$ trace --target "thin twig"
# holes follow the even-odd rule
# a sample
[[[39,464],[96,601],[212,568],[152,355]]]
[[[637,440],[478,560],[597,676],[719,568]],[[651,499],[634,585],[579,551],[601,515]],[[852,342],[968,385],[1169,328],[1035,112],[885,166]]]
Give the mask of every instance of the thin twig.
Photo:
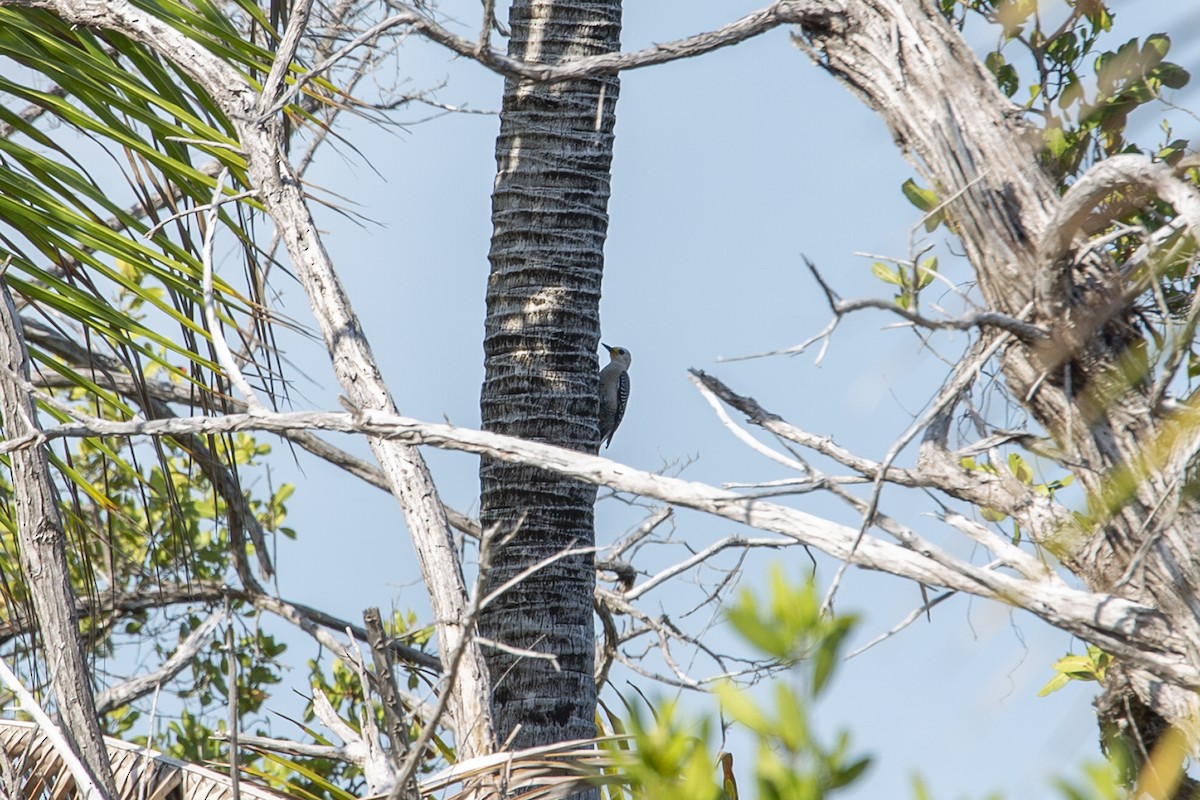
[[[231,384],[239,389],[244,397],[250,415],[265,412],[266,408],[258,398],[239,368],[223,335],[221,324],[216,312],[213,283],[213,250],[215,235],[218,228],[220,205],[226,200],[223,194],[223,187],[229,168],[224,168],[218,176],[208,214],[202,254],[204,315],[215,353]]]
[[[240,777],[238,737],[240,729],[240,716],[238,698],[239,694],[238,679],[239,653],[235,648],[234,617],[232,609],[232,598],[226,594],[225,603],[226,633],[225,635],[227,666],[228,741],[230,787],[232,800],[240,800]]]
[[[891,446],[880,463],[880,468],[873,483],[872,491],[862,518],[857,536],[848,553],[839,566],[826,592],[821,607],[827,611],[830,609],[841,579],[851,562],[851,558],[874,521],[885,480],[886,473],[900,453],[933,419],[958,400],[961,394],[975,379],[977,371],[1007,342],[1007,335],[1002,333],[986,344],[981,339],[976,345],[977,353],[964,359],[947,382],[942,387],[930,408],[907,429]]]
[[[97,695],[96,701],[97,713],[103,715],[114,709],[127,704],[153,690],[157,692],[162,685],[172,679],[191,664],[191,660],[210,639],[213,631],[222,621],[222,612],[218,611],[211,614],[177,646],[175,651],[157,670],[147,675],[143,675],[109,688]]]
[[[902,631],[923,615],[927,616],[932,608],[958,593],[953,591],[947,591],[922,604],[912,611],[898,623],[886,632],[877,636],[860,647],[848,653],[843,660],[848,660],[859,655]]]
[[[773,461],[798,472],[807,473],[808,469],[807,465],[783,455],[761,443],[733,421],[726,412],[715,394],[694,374],[689,374],[689,379],[708,403],[728,430],[739,440],[755,451]]]

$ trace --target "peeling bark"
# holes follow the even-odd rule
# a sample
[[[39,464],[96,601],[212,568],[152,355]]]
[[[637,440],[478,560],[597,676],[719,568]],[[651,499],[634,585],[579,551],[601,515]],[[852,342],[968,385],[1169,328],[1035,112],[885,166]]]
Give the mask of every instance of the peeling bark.
[[[1143,338],[1129,311],[1132,298],[1117,266],[1087,251],[1073,221],[1087,216],[1097,198],[1065,210],[1052,180],[1040,167],[1040,134],[1002,94],[975,54],[928,0],[815,0],[804,5],[798,42],[816,63],[846,85],[884,118],[900,149],[946,203],[946,213],[975,271],[989,309],[1016,316],[1032,304],[1031,322],[1052,331],[1045,344],[1013,343],[1000,360],[1011,393],[1053,438],[1096,507],[1090,529],[1060,532],[1049,542],[1092,590],[1112,593],[1161,610],[1173,636],[1187,645],[1189,661],[1200,662],[1200,511],[1180,496],[1183,476],[1152,467],[1146,453],[1170,435],[1171,422],[1156,409],[1147,384],[1122,378],[1122,358]],[[1195,693],[1134,668],[1113,670],[1102,705],[1109,710],[1141,705],[1146,713],[1130,714],[1118,725],[1149,752],[1167,722],[1196,734],[1198,705]],[[1195,191],[1177,180],[1158,195],[1175,203],[1190,225]],[[1144,183],[1130,164],[1124,165],[1118,181]]]
[[[34,446],[11,454],[14,514],[21,567],[28,584],[58,709],[63,720],[68,742],[81,758],[94,783],[115,798],[116,788],[102,739],[93,691],[80,637],[76,603],[66,556],[66,536],[44,446]],[[38,435],[37,411],[27,388],[31,368],[18,317],[8,286],[0,276],[0,411],[7,440]]]

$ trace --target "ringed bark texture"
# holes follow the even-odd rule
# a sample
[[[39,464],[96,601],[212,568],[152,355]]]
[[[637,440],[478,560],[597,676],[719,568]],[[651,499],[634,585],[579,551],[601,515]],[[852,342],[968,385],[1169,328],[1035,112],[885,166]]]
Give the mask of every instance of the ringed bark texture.
[[[507,80],[496,152],[498,170],[493,197],[493,224],[485,338],[485,375],[481,404],[484,429],[594,453],[597,445],[599,307],[618,82],[615,76],[549,85]],[[499,648],[487,648],[498,743],[522,747],[594,735],[595,687],[594,681],[593,558],[591,552],[561,557],[521,580],[486,607],[479,622],[482,636],[508,647],[552,655],[558,664]],[[594,488],[535,468],[485,459],[481,463],[481,524],[492,534],[486,586],[489,593],[537,563],[573,548],[589,548],[594,542]],[[511,5],[509,56],[549,64],[619,49],[620,0],[522,0]]]

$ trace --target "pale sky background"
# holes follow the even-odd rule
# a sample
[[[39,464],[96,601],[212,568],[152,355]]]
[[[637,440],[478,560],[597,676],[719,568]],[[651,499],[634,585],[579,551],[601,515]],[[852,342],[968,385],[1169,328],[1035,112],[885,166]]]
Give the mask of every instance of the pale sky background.
[[[879,459],[935,392],[950,368],[883,313],[845,320],[820,367],[813,355],[718,364],[718,359],[798,344],[821,329],[830,318],[824,299],[800,258],[807,254],[843,296],[891,296],[856,251],[906,257],[919,212],[902,197],[899,185],[916,171],[901,158],[881,120],[792,46],[784,29],[702,58],[624,74],[621,85],[602,309],[604,340],[633,351],[631,408],[605,456],[648,470],[686,466],[683,477],[715,484],[789,477],[731,437],[687,380],[687,367],[702,367],[800,427],[827,435],[864,456]],[[935,797],[1052,798],[1051,775],[1077,776],[1081,760],[1098,756],[1092,685],[1076,684],[1046,698],[1035,697],[1056,658],[1083,645],[1027,615],[960,595],[935,609],[932,617],[845,664],[814,714],[827,742],[843,727],[851,731],[856,752],[873,754],[875,764],[847,798],[911,797],[910,775],[921,772]],[[344,134],[360,152],[326,150],[307,177],[312,183],[350,199],[373,224],[358,226],[331,212],[321,215],[328,243],[401,411],[423,419],[477,427],[496,117],[450,115],[392,132],[357,121]],[[301,540],[279,545],[280,593],[357,621],[364,606],[427,609],[409,541],[394,499],[301,453],[297,464],[277,445],[270,481],[298,483],[288,521]],[[502,81],[481,68],[412,39],[380,81],[411,77],[404,91],[449,82],[436,96],[444,103],[497,110]],[[631,50],[724,24],[762,3],[701,0],[629,0],[622,45]],[[1118,1],[1116,27],[1107,47],[1160,30],[1171,33],[1176,45],[1170,57],[1200,77],[1200,11],[1190,3]],[[863,615],[856,644],[890,628],[921,602],[916,585],[886,576],[851,570],[840,589],[838,608]],[[281,341],[294,366],[295,407],[337,408],[335,383],[320,345],[286,334]],[[466,455],[424,450],[446,502],[474,513],[478,462]],[[986,558],[923,513],[933,508],[924,497],[888,490],[882,507],[916,525],[922,534],[980,563]],[[610,543],[643,517],[643,511],[609,499],[598,510],[598,543]],[[798,550],[747,559],[743,586],[760,586],[768,565],[777,561],[798,582],[809,567],[807,556]],[[680,513],[675,535],[699,547],[739,529],[721,520]],[[441,11],[465,21],[458,31],[474,37],[480,5],[473,0],[444,0]],[[856,516],[824,497],[796,497],[789,504],[853,524]],[[743,791],[752,796],[754,752],[736,738],[730,745]],[[311,318],[299,289],[276,276],[292,316],[308,324]],[[948,259],[944,229],[932,235],[950,278],[965,281],[967,273]],[[1178,135],[1200,139],[1196,118],[1178,114]],[[291,636],[298,681],[308,640]],[[956,359],[962,345],[938,337],[942,356]],[[415,121],[431,115],[425,108],[396,112],[396,120]],[[696,712],[715,709],[704,696],[683,695]],[[1200,110],[1196,90],[1190,87],[1174,99]],[[671,697],[673,691],[638,681],[649,697]],[[818,578],[824,586],[837,565],[822,558]],[[670,589],[651,599],[669,612],[675,599]],[[995,35],[976,33],[981,47]]]

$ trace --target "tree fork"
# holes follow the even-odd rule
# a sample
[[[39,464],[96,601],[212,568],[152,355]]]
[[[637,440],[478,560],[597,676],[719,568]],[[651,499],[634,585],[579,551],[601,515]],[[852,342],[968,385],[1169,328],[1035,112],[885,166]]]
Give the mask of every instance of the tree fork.
[[[1143,339],[1124,308],[1111,309],[1118,270],[1105,259],[1088,254],[1081,234],[1067,231],[1065,253],[1055,224],[1062,201],[1049,175],[1040,166],[1041,139],[1039,133],[1003,95],[967,44],[928,0],[813,0],[796,8],[802,19],[797,45],[883,117],[901,150],[942,198],[990,309],[1013,316],[1032,302],[1033,322],[1051,330],[1051,345],[1009,346],[1000,361],[1013,395],[1054,438],[1089,495],[1110,508],[1094,520],[1066,561],[1094,591],[1111,592],[1161,609],[1174,631],[1200,653],[1200,609],[1189,606],[1187,598],[1200,596],[1200,578],[1192,567],[1200,556],[1200,512],[1189,502],[1177,503],[1173,518],[1154,514],[1176,493],[1171,476],[1145,468],[1147,443],[1161,441],[1166,423],[1154,415],[1148,386],[1119,381],[1121,361],[1130,345]],[[1132,692],[1148,713],[1129,714],[1121,728],[1140,739],[1134,752],[1150,752],[1167,722],[1197,735],[1199,706],[1194,692],[1162,682],[1137,669],[1113,671],[1104,707],[1118,710],[1134,704],[1120,702],[1120,694]],[[1124,481],[1120,503],[1113,502],[1117,481]],[[1080,327],[1094,332],[1082,340],[1074,334]],[[1060,278],[1047,286],[1047,272]]]

